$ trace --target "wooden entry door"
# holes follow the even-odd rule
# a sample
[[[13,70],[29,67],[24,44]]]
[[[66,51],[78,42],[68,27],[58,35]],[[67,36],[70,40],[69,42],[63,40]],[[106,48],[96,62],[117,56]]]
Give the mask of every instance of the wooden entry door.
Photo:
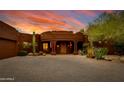
[[[61,43],[60,52],[62,54],[66,54],[66,43]]]

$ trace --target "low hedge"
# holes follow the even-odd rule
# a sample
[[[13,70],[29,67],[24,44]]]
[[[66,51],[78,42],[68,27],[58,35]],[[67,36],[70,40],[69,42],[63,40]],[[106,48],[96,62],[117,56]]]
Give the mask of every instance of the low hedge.
[[[22,50],[18,52],[18,56],[24,56],[28,55],[28,52],[23,50]]]

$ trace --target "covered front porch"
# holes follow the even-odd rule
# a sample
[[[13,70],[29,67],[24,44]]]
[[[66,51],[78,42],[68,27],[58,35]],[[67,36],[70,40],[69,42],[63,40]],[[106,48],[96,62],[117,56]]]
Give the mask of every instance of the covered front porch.
[[[82,41],[78,41],[66,40],[57,40],[59,41],[55,40],[57,41],[43,41],[41,42],[40,51],[44,52],[48,54],[54,54],[52,55],[59,54],[78,54],[78,50],[81,50],[83,47],[83,42]]]

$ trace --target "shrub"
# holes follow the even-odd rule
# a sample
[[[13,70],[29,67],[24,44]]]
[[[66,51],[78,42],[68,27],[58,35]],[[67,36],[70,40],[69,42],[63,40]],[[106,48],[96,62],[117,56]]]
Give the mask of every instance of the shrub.
[[[86,55],[86,50],[81,50],[81,54],[80,52],[81,55]]]
[[[28,49],[32,47],[30,46],[32,46],[30,42],[23,42],[22,46],[23,48],[24,49]]]
[[[87,49],[82,49],[80,52],[81,55],[86,55],[87,53]]]
[[[92,58],[94,58],[94,51],[93,47],[88,47],[87,50],[87,57]]]
[[[95,50],[95,58],[98,59],[104,59],[104,56],[108,53],[108,49],[106,48],[98,48],[96,49]]]
[[[124,55],[124,43],[115,43],[114,45],[115,51],[116,51],[118,55]]]
[[[87,48],[89,44],[88,43],[84,43],[83,46],[81,54],[84,55],[88,54],[87,53]]]
[[[23,50],[22,50],[18,52],[18,56],[24,56],[28,55],[28,52]]]

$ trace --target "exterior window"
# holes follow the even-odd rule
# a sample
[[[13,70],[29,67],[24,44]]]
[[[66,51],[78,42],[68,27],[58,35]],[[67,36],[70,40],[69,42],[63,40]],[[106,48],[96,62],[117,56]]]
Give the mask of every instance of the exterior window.
[[[43,50],[48,50],[48,43],[43,43]]]
[[[29,42],[23,42],[23,48],[26,49],[31,47],[31,43]]]

